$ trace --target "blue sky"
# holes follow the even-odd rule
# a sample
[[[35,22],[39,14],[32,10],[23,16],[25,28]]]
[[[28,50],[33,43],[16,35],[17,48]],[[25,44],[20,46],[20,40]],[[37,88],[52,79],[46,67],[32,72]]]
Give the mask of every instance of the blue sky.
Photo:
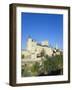
[[[28,36],[30,36],[35,40],[40,43],[41,41],[48,40],[49,44],[54,47],[56,46],[56,43],[60,49],[63,49],[63,15],[57,14],[47,14],[33,13],[28,13],[22,12],[21,15],[21,47],[22,49],[26,48],[26,43]]]

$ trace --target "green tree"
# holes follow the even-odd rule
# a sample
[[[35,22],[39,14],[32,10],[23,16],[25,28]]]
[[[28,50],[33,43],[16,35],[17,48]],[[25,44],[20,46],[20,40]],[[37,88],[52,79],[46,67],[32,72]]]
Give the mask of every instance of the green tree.
[[[63,70],[63,56],[61,55],[57,55],[52,57],[48,57],[47,54],[44,59],[45,60],[41,60],[43,61],[42,66],[43,64],[43,72],[46,74],[51,72],[52,71]]]
[[[63,67],[63,55],[58,55],[54,56],[54,62],[57,67],[57,69],[62,69]]]
[[[32,65],[31,70],[32,75],[33,75],[37,76],[39,73],[40,64],[37,62],[36,62]]]
[[[43,70],[44,74],[48,74],[53,68],[54,65],[50,57],[47,56],[49,55],[46,55],[43,61],[43,65],[42,63],[43,67]]]

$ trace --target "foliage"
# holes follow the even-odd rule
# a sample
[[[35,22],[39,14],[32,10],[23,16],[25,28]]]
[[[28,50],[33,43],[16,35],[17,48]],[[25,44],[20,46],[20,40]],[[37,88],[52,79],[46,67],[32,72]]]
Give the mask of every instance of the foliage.
[[[39,71],[39,68],[40,66],[38,62],[36,62],[32,65],[31,70],[32,74],[34,75],[38,75]]]
[[[63,68],[63,56],[61,55],[57,55],[52,57],[45,56],[44,60],[43,61],[43,65],[42,63],[43,67],[43,70],[45,74],[47,74],[51,72],[51,71],[62,70]]]
[[[43,50],[42,55],[43,57],[41,61],[42,61],[41,65],[39,62],[34,62],[30,68],[28,64],[26,67],[25,65],[23,70],[22,68],[22,75],[25,76],[37,76],[41,74],[42,73],[45,75],[49,75],[49,73],[52,73],[50,72],[60,70],[61,74],[63,73],[63,55],[62,54],[50,57],[47,55],[46,56],[44,51]]]

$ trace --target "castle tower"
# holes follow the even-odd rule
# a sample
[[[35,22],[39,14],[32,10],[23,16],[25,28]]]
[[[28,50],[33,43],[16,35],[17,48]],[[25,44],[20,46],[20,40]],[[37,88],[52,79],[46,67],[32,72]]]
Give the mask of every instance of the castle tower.
[[[48,46],[48,41],[46,40],[42,42],[42,45]]]
[[[36,48],[37,42],[34,40],[29,36],[27,42],[27,50],[31,52],[35,52]]]
[[[29,50],[30,52],[32,45],[32,38],[29,36],[27,40],[27,50]]]

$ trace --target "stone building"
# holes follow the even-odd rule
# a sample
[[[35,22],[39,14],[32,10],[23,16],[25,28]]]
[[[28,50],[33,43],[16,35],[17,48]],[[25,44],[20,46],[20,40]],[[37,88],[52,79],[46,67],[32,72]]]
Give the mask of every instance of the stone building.
[[[54,56],[52,55],[57,55],[58,54],[59,56],[60,52],[61,51],[55,51],[57,50],[49,46],[49,44],[47,40],[46,40],[41,43],[39,43],[31,38],[32,37],[29,37],[26,44],[26,49],[23,49],[22,52],[22,59],[25,61],[35,61],[39,60],[37,61],[41,60],[42,56],[43,55],[41,55],[43,51],[44,53],[44,54],[49,56],[50,57]]]

